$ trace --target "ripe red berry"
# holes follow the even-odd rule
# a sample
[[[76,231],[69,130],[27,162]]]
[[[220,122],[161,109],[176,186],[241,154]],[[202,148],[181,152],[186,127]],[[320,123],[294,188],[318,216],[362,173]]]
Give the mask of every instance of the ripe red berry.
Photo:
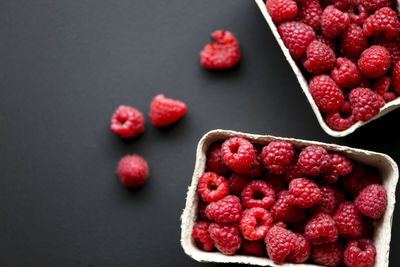
[[[340,112],[336,112],[328,113],[325,118],[327,125],[332,129],[338,131],[343,131],[349,128],[357,122],[357,121],[351,113],[350,112],[347,116],[343,116]]]
[[[207,171],[212,172],[214,172],[219,175],[223,176],[227,175],[230,171],[230,170],[223,160],[221,149],[221,144],[219,143],[214,143],[209,149],[207,153],[206,167]]]
[[[309,84],[309,89],[312,96],[314,100],[320,111],[325,112],[333,112],[338,111],[344,102],[344,97],[343,93],[336,83],[327,75],[321,75],[313,77]]]
[[[112,115],[110,125],[111,131],[119,135],[123,138],[128,138],[132,137],[137,136],[143,133],[145,124],[144,118],[141,112],[134,108],[129,106],[121,105],[116,110]]]
[[[384,95],[389,89],[391,82],[391,81],[390,77],[386,76],[383,76],[377,79],[376,79],[372,86],[372,90],[376,93],[381,95],[384,96]]]
[[[357,6],[357,11],[353,10],[352,14],[351,12],[350,15],[350,21],[355,24],[361,26],[363,25],[365,21],[370,15],[367,9],[366,9],[361,1],[359,1],[359,3]]]
[[[367,216],[374,219],[379,219],[384,213],[386,209],[387,203],[387,196],[386,189],[381,185],[377,184],[373,184],[364,188],[360,193],[355,200],[354,204],[358,211]]]
[[[309,26],[305,24],[300,22],[291,21],[289,22],[285,22],[278,26],[278,31],[286,47],[289,51],[293,58],[294,59],[300,59],[303,54],[306,50],[308,46],[315,38],[315,33],[313,29]]]
[[[359,240],[352,240],[347,243],[344,253],[343,257],[344,259],[344,263],[349,267],[369,267],[373,265],[375,261],[376,253],[376,249],[371,240],[367,239],[361,239]]]
[[[377,10],[372,16],[368,17],[363,25],[363,30],[364,34],[368,37],[372,35],[376,37],[382,37],[388,40],[394,39],[400,31],[400,23],[397,17],[397,13],[389,7],[384,7]]]
[[[400,61],[398,61],[395,65],[392,71],[392,75],[391,77],[392,83],[392,87],[394,91],[398,94],[400,94]]]
[[[317,213],[321,212],[329,214],[333,213],[335,209],[335,193],[334,189],[330,186],[326,185],[320,187],[321,193],[321,199],[319,203],[310,209],[310,212],[314,214]]]
[[[324,36],[321,34],[320,34],[316,36],[315,40],[317,40],[325,44],[334,51],[336,51],[336,44],[335,40],[329,39]]]
[[[181,102],[181,101],[168,98],[161,94],[155,96],[155,97],[151,103],[150,108],[149,116],[152,123],[155,127],[164,127],[174,123],[180,119],[186,112],[186,107],[185,103]]]
[[[293,263],[302,263],[306,261],[309,257],[310,255],[310,244],[303,234],[298,233],[294,233],[296,236],[297,240],[295,241],[295,245],[294,247],[286,258],[287,261]]]
[[[270,213],[266,210],[258,207],[253,207],[255,208],[246,209],[240,219],[239,223],[239,227],[242,234],[245,239],[250,240],[256,240],[264,238],[267,233],[273,225],[273,219]]]
[[[341,35],[343,31],[347,28],[350,23],[350,18],[348,14],[343,12],[331,5],[331,6],[326,7],[323,12],[321,20],[321,29],[324,36],[330,39],[336,38],[337,37]]]
[[[309,241],[313,245],[318,245],[335,242],[337,240],[338,236],[337,230],[335,226],[335,223],[331,216],[325,213],[317,213],[311,217],[307,224],[305,228],[305,236]]]
[[[119,162],[117,170],[118,175],[120,180],[123,185],[129,188],[133,188],[141,186],[146,180],[148,176],[148,166],[145,160],[141,157],[137,155],[129,155],[122,158]]]
[[[348,175],[353,171],[353,164],[351,160],[346,156],[342,154],[338,153],[333,153],[329,154],[331,166],[333,168],[338,171],[339,175],[343,176]]]
[[[322,8],[318,0],[302,0],[299,6],[299,12],[298,10],[297,20],[306,24],[310,26],[316,31],[320,29],[321,20],[322,12]]]
[[[331,76],[336,83],[336,84],[342,88],[350,88],[359,85],[363,78],[356,65],[348,59],[340,57],[336,60],[334,69],[331,72]]]
[[[193,226],[192,235],[192,236],[198,248],[205,251],[209,251],[213,250],[214,246],[212,241],[208,232],[208,227],[209,229],[210,222],[206,221],[199,221]]]
[[[265,238],[266,247],[269,257],[273,262],[277,264],[281,264],[295,247],[297,239],[296,235],[290,231],[285,229],[278,226],[273,226],[268,232]]]
[[[387,103],[391,101],[392,101],[397,98],[397,94],[393,92],[387,92],[383,94],[384,101]]]
[[[362,28],[355,24],[350,24],[347,28],[343,33],[341,37],[341,47],[340,45],[341,50],[345,56],[352,57],[358,57],[368,46],[368,41],[366,37],[363,32]]]
[[[321,199],[321,192],[318,186],[312,181],[308,179],[304,178],[296,178],[290,182],[289,187],[289,192],[291,196],[290,201],[289,199],[289,204],[293,205],[299,208],[309,208],[319,203]]]
[[[292,0],[271,0],[266,2],[266,7],[268,12],[275,24],[279,24],[283,22],[293,20],[296,16],[298,12],[298,8],[296,2]]]
[[[284,173],[292,160],[294,155],[294,151],[293,146],[291,143],[284,141],[273,141],[263,148],[261,156],[263,161],[264,167],[274,174],[280,174]]]
[[[241,242],[241,236],[237,224],[227,224],[211,223],[208,230],[211,238],[214,242],[215,247],[222,253],[226,255],[232,255],[240,248]]]
[[[337,242],[319,245],[312,245],[311,250],[310,257],[314,263],[325,266],[331,267],[335,267],[339,265],[342,261],[343,259],[343,247],[340,241],[335,241]]]
[[[298,163],[298,158],[299,157],[295,156],[284,175],[285,180],[288,184],[289,183],[294,179],[296,178],[300,178],[304,177],[304,176]]]
[[[227,181],[229,185],[229,193],[237,196],[241,196],[240,195],[245,185],[249,182],[249,178],[246,176],[241,174],[233,173],[232,173],[228,179]]]
[[[334,67],[336,59],[334,51],[325,44],[319,41],[315,40],[311,42],[306,51],[306,53],[302,61],[303,65],[308,72],[313,73],[318,73],[325,72],[330,70]]]
[[[198,186],[197,189],[200,196],[202,200],[209,203],[212,202],[216,201],[226,196],[229,192],[229,187],[227,182],[224,177],[220,176],[219,177],[216,173],[210,172],[205,172],[200,178],[198,182]]]
[[[241,194],[242,203],[244,207],[250,208],[255,207],[260,207],[266,209],[271,207],[275,201],[275,193],[273,189],[270,185],[263,181],[259,180],[254,180],[246,184]]]
[[[277,195],[277,199],[276,201],[271,208],[270,211],[274,219],[274,221],[281,221],[291,223],[300,222],[304,219],[305,215],[304,209],[301,209],[294,206],[290,205],[291,196],[288,190],[281,190]]]
[[[360,237],[362,232],[362,217],[360,213],[356,209],[353,203],[348,200],[340,205],[338,209],[334,212],[333,218],[335,222],[338,233],[347,237],[356,238]]]
[[[317,176],[325,173],[329,170],[330,166],[330,158],[328,152],[321,146],[312,145],[308,146],[302,150],[299,156],[298,163],[303,173],[309,176]]]
[[[398,37],[392,40],[387,40],[383,38],[374,38],[373,40],[373,44],[385,47],[389,52],[391,56],[391,65],[393,65],[397,62],[400,61],[400,36],[398,36]]]
[[[381,46],[372,46],[367,49],[363,51],[357,63],[359,69],[363,75],[369,78],[376,78],[382,76],[387,72],[390,67],[390,55],[388,51],[385,47]]]
[[[351,91],[349,97],[350,102],[352,107],[352,113],[356,119],[362,121],[366,121],[372,118],[379,113],[381,107],[383,107],[385,103],[383,97],[375,93],[371,90],[367,88],[356,88]]]
[[[222,145],[221,149],[223,158],[227,166],[234,171],[238,173],[244,174],[248,173],[251,169],[253,165],[255,158],[255,150],[252,144],[247,140],[243,138],[239,137],[232,137],[232,138],[225,140]]]
[[[213,202],[207,205],[205,212],[209,220],[211,220],[220,223],[226,223],[237,222],[241,216],[242,210],[240,200],[237,196],[228,195],[223,198],[215,202]]]
[[[390,0],[363,0],[362,2],[364,6],[365,6],[368,11],[373,12],[383,7],[391,7],[392,5],[392,1]]]

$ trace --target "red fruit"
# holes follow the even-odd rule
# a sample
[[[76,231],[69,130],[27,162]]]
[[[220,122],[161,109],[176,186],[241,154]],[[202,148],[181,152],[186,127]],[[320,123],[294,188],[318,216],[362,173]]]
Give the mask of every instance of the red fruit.
[[[349,128],[357,122],[357,121],[351,113],[347,112],[341,112],[337,111],[337,112],[328,113],[325,118],[327,125],[332,129],[337,131],[341,131],[345,130]],[[330,181],[326,179],[325,180],[329,183],[335,183],[338,177],[338,173],[333,181],[331,178]],[[332,176],[332,173],[327,174]]]
[[[288,184],[289,183],[294,179],[296,178],[300,178],[304,177],[304,176],[298,163],[298,157],[295,157],[292,161],[292,162],[289,166],[285,174],[284,174],[285,180]]]
[[[371,12],[375,11],[383,7],[391,7],[392,5],[392,1],[390,0],[363,0],[362,2],[363,4],[366,8],[368,10]]]
[[[212,241],[208,232],[208,227],[209,229],[210,222],[206,221],[198,221],[194,226],[192,232],[192,236],[198,248],[205,251],[210,251],[214,248],[213,241]]]
[[[389,89],[391,82],[391,81],[390,77],[384,76],[383,76],[379,78],[373,83],[372,88],[374,92],[383,96]]]
[[[352,57],[358,57],[368,46],[368,41],[366,37],[364,35],[362,28],[355,24],[350,24],[348,28],[346,29],[341,37],[341,50],[345,56]]]
[[[322,8],[318,0],[302,0],[300,4],[298,13],[297,20],[306,24],[310,26],[316,31],[320,29],[321,20],[322,12]]]
[[[242,203],[244,207],[250,208],[255,207],[260,207],[266,209],[271,207],[275,201],[275,193],[273,189],[270,185],[263,181],[259,180],[255,180],[248,183],[244,188],[241,194]]]
[[[334,212],[333,218],[335,222],[338,233],[347,237],[356,238],[360,237],[362,232],[362,217],[360,213],[356,209],[353,203],[348,201],[341,204],[338,209]]]
[[[219,223],[228,223],[235,222],[239,221],[242,211],[240,200],[238,197],[229,195],[215,202],[213,202],[207,205],[205,212],[209,220],[215,221]]]
[[[298,163],[302,171],[305,175],[312,176],[317,176],[322,174],[328,171],[330,167],[330,158],[328,153],[323,147],[312,145],[303,149],[300,153]]]
[[[350,21],[355,24],[361,26],[363,25],[365,21],[370,15],[366,8],[365,8],[363,4],[358,4],[357,9],[357,13],[351,13],[350,16]]]
[[[335,267],[339,265],[342,261],[343,257],[343,247],[340,241],[335,241],[337,242],[327,244],[317,245],[312,246],[311,249],[310,257],[314,263],[325,266],[331,267]]]
[[[330,154],[329,154],[331,166],[338,171],[339,175],[343,176],[348,175],[353,172],[353,164],[351,160],[346,156],[342,154],[338,153],[332,153]]]
[[[392,40],[387,40],[383,38],[377,38],[373,39],[373,44],[385,47],[389,52],[391,56],[391,65],[393,65],[397,62],[400,61],[400,38],[398,35],[398,37]]]
[[[368,17],[363,25],[363,30],[364,34],[368,37],[372,35],[376,37],[382,37],[388,40],[394,39],[400,31],[400,23],[397,17],[397,13],[389,7],[384,7],[377,10],[372,16]]]
[[[325,8],[322,14],[321,23],[321,27],[323,35],[328,38],[331,39],[335,38],[341,35],[343,31],[347,28],[350,23],[350,18],[348,14],[343,12],[331,5]]]
[[[386,189],[381,185],[377,184],[373,184],[364,188],[360,193],[355,200],[354,204],[358,211],[367,216],[374,219],[379,219],[384,213],[386,209],[387,203],[387,196]]]
[[[258,207],[253,207],[255,208],[246,209],[240,219],[239,223],[239,227],[242,234],[245,239],[250,240],[256,240],[264,238],[267,233],[273,225],[273,219],[270,213],[266,210]]]
[[[335,242],[337,240],[338,236],[337,230],[335,226],[335,223],[331,216],[325,213],[317,213],[311,217],[307,224],[305,228],[305,236],[309,241],[313,245],[318,245]]]
[[[161,94],[156,96],[151,103],[150,108],[149,116],[152,123],[155,127],[164,127],[174,123],[178,121],[186,112],[186,107],[185,103],[181,102],[181,101],[168,98]]]
[[[121,105],[117,109],[112,115],[110,125],[111,131],[119,135],[123,138],[128,138],[132,137],[137,136],[143,133],[145,124],[144,118],[141,112],[134,108],[129,106]]]
[[[272,225],[280,227],[285,228],[287,227],[286,223],[282,221],[277,221],[279,222],[276,222]]]
[[[367,186],[373,184],[381,184],[381,181],[379,177],[372,173],[369,173],[365,174],[365,172],[363,168],[359,166],[355,166],[354,170],[353,171],[350,175],[343,177],[342,182],[342,187],[350,193],[353,197],[357,197],[358,195],[361,191],[363,189]]]
[[[334,69],[331,72],[331,76],[336,83],[338,85],[342,88],[350,88],[360,84],[363,78],[356,65],[348,59],[339,57],[336,61]]]
[[[353,116],[358,120],[363,121],[367,121],[372,118],[379,113],[381,107],[383,107],[385,103],[383,97],[367,88],[356,88],[351,91],[349,97],[350,102],[353,109],[352,112]]]
[[[241,242],[241,236],[237,224],[227,224],[211,223],[208,230],[211,238],[214,242],[215,247],[222,253],[226,255],[232,255],[240,248]]]
[[[229,193],[235,195],[240,196],[241,193],[245,185],[249,182],[249,178],[247,176],[235,173],[232,173],[228,179],[227,181],[229,185]]]
[[[303,23],[299,22],[289,21],[291,22],[285,22],[278,26],[278,31],[285,45],[288,49],[294,60],[300,59],[303,54],[306,50],[308,46],[315,38],[315,33],[311,27]]]
[[[121,183],[125,186],[129,188],[133,188],[141,186],[146,180],[148,176],[148,166],[146,161],[141,157],[137,155],[129,155],[122,158],[119,162],[117,170]]]
[[[332,2],[335,8],[339,9],[343,11],[346,11],[350,9],[355,5],[355,1],[351,0],[332,0]]]
[[[344,102],[344,97],[343,93],[336,83],[327,75],[320,75],[315,77],[310,81],[309,88],[310,92],[314,100],[320,111],[325,112],[333,112],[338,111]]]
[[[392,101],[397,98],[397,94],[393,92],[387,92],[383,94],[384,101],[387,103],[391,101]]]
[[[264,255],[264,249],[265,245],[264,240],[259,240],[251,241],[244,239],[243,238],[240,250],[245,255],[249,255],[256,256],[260,257]]]
[[[387,72],[390,67],[390,55],[388,51],[385,47],[381,46],[372,46],[367,49],[363,51],[357,63],[359,69],[363,75],[369,78],[376,78],[382,76]]]
[[[395,65],[392,71],[392,77],[391,75],[392,83],[392,89],[398,94],[400,94],[400,61],[398,61]]]
[[[290,204],[291,197],[290,193],[286,190],[285,190],[278,192],[276,201],[273,205],[270,210],[272,217],[273,215],[274,221],[281,221],[290,223],[299,222],[303,220],[305,216],[305,214],[304,210],[291,205]]]
[[[284,141],[273,141],[263,148],[261,156],[263,160],[264,167],[274,174],[280,174],[284,173],[292,160],[294,155],[294,151],[293,146],[291,143]]]
[[[209,149],[207,155],[206,167],[207,171],[212,172],[214,172],[219,175],[223,176],[227,175],[230,171],[230,170],[225,163],[222,156],[221,148],[221,144],[217,143],[214,143]]]
[[[309,258],[310,254],[310,244],[303,234],[295,233],[297,239],[295,243],[295,247],[294,247],[286,258],[287,262],[298,263],[302,263],[306,261]]]
[[[263,180],[273,188],[275,192],[279,192],[286,188],[287,186],[287,185],[284,180],[282,175],[278,175],[270,173],[266,173]]]
[[[229,187],[227,182],[224,177],[220,176],[219,176],[215,173],[209,172],[205,172],[200,178],[198,182],[198,185],[197,189],[200,196],[202,200],[209,203],[212,202],[216,201],[223,198],[224,197],[229,193]]]
[[[274,225],[268,232],[265,238],[266,247],[270,259],[276,264],[281,264],[295,247],[297,240],[297,236],[290,231],[280,227]]]
[[[223,158],[227,166],[234,171],[238,173],[244,174],[248,173],[251,169],[253,165],[255,158],[255,151],[253,145],[247,140],[243,138],[239,137],[232,137],[232,138],[225,140],[222,145],[221,149]]]
[[[289,187],[289,192],[291,195],[291,199],[289,200],[289,204],[293,205],[300,208],[309,208],[319,203],[321,199],[321,192],[317,185],[312,181],[308,179],[304,178],[296,178],[290,182]]]
[[[303,65],[309,73],[318,73],[325,72],[330,70],[334,67],[336,59],[334,51],[325,44],[319,41],[315,40],[307,47],[306,54],[302,61]]]
[[[321,199],[319,203],[313,207],[310,210],[313,214],[321,212],[329,214],[333,213],[335,209],[335,192],[333,188],[330,186],[326,185],[320,187],[321,193]]]
[[[266,5],[267,9],[268,12],[275,24],[279,24],[283,22],[293,20],[296,16],[298,12],[298,8],[296,2],[292,0],[269,0],[271,1],[267,1]]]
[[[326,38],[326,37],[321,34],[316,36],[315,40],[317,40],[325,44],[334,51],[336,50],[336,44],[334,40]]]
[[[344,253],[344,263],[349,267],[369,267],[373,265],[375,261],[376,253],[376,249],[371,240],[367,239],[361,239],[359,240],[352,240],[347,243]]]

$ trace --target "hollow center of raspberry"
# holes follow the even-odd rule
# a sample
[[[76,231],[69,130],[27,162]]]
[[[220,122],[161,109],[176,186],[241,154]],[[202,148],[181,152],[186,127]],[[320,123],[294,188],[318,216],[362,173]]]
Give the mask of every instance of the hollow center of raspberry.
[[[214,191],[219,187],[212,181],[208,183],[207,186],[208,190],[213,191]]]
[[[124,113],[123,113],[119,115],[118,117],[118,121],[122,126],[128,119],[128,115]]]
[[[252,194],[252,198],[256,200],[260,200],[264,198],[264,193],[263,193],[259,191],[254,191]]]
[[[231,153],[235,154],[236,153],[238,152],[240,145],[234,144],[236,145],[234,145],[230,147]]]
[[[263,218],[256,218],[256,227],[262,226],[264,223],[262,219]]]

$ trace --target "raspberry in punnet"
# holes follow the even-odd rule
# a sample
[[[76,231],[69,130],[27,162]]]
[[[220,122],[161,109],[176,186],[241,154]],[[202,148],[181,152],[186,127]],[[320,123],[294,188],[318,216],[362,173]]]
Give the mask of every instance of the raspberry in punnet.
[[[335,267],[339,265],[342,261],[343,259],[343,247],[340,241],[335,241],[337,242],[319,245],[312,245],[311,250],[310,257],[314,263],[325,266],[331,267]]]
[[[287,261],[293,263],[302,263],[306,261],[309,258],[310,254],[310,244],[303,234],[297,233],[293,233],[295,234],[297,239],[295,242],[295,244],[294,248],[289,254],[286,258]]]
[[[343,12],[340,10],[331,5],[325,8],[322,14],[321,23],[321,29],[324,36],[330,39],[336,38],[337,37],[341,35],[343,31],[347,28],[350,23],[350,18],[348,14]]]
[[[350,88],[359,85],[363,78],[356,65],[348,59],[340,57],[336,60],[335,65],[336,66],[332,69],[331,74],[332,79],[336,82],[336,84],[342,88]]]
[[[273,189],[270,185],[263,181],[259,180],[254,180],[246,184],[241,194],[242,203],[244,207],[250,208],[255,207],[260,207],[266,209],[271,207],[275,201],[275,193]]]
[[[329,214],[333,213],[335,209],[335,193],[334,189],[330,186],[326,185],[320,187],[321,193],[321,199],[319,203],[310,209],[310,210],[313,214],[321,212]]]
[[[206,165],[207,171],[216,173],[219,175],[223,176],[227,175],[230,171],[230,170],[223,160],[221,149],[221,144],[217,143],[216,143],[212,145],[208,151],[207,156]]]
[[[372,90],[376,93],[380,94],[380,95],[384,96],[384,95],[389,89],[391,82],[391,81],[390,77],[386,76],[382,76],[376,80],[375,81],[372,86]]]
[[[311,42],[306,51],[305,57],[302,60],[303,65],[309,73],[318,73],[325,72],[330,70],[334,67],[336,59],[334,51],[325,44],[319,41],[315,40]]]
[[[392,101],[397,98],[397,94],[393,92],[387,92],[383,94],[384,101],[387,103],[391,101]]]
[[[186,105],[182,101],[166,98],[163,94],[159,94],[151,101],[149,116],[152,123],[155,127],[164,127],[174,123],[178,121],[186,112]]]
[[[362,2],[365,7],[368,11],[373,12],[383,7],[390,7],[393,5],[391,0],[363,0]]]
[[[298,12],[298,8],[296,2],[292,0],[269,0],[271,1],[267,1],[266,6],[268,12],[274,22],[274,23],[279,24],[283,22],[292,20],[296,17]]]
[[[226,223],[237,222],[241,216],[242,210],[240,200],[237,196],[229,195],[215,202],[213,202],[207,205],[205,212],[208,218],[213,221],[220,223]]]
[[[285,22],[278,26],[278,31],[285,45],[288,49],[294,60],[300,59],[303,54],[306,50],[308,46],[315,38],[315,33],[313,29],[309,26],[305,24],[300,22],[291,21],[289,22]]]
[[[321,192],[318,186],[312,181],[308,179],[304,178],[296,178],[290,182],[289,187],[289,192],[291,196],[289,203],[299,208],[309,208],[319,203],[321,199]]]
[[[338,171],[339,175],[343,176],[348,175],[353,172],[353,164],[351,160],[346,156],[342,154],[338,153],[332,153],[330,154],[329,154],[331,166]]]
[[[305,210],[303,209],[298,208],[294,206],[290,205],[291,195],[288,190],[281,190],[277,195],[277,199],[276,201],[271,208],[270,211],[274,219],[274,221],[281,221],[290,223],[301,222],[305,217]]]
[[[148,176],[148,166],[146,161],[141,157],[137,155],[129,155],[122,158],[119,162],[117,170],[121,183],[125,186],[129,188],[133,188],[141,186],[146,180]]]
[[[356,88],[351,91],[349,97],[350,102],[353,109],[352,113],[357,120],[363,121],[367,121],[372,118],[379,113],[381,107],[383,107],[385,103],[383,97],[375,93],[371,90],[367,88]]]
[[[392,77],[391,75],[392,85],[392,89],[398,94],[400,94],[400,61],[398,61],[395,65],[392,71]]]
[[[322,8],[319,2],[319,0],[302,0],[299,6],[299,12],[298,10],[297,20],[306,24],[310,26],[316,31],[320,29],[321,20],[322,12]]]
[[[356,4],[355,1],[349,0],[332,0],[332,4],[336,7],[335,8],[339,9],[343,11],[347,11],[349,10]]]
[[[240,248],[241,242],[241,236],[237,224],[227,224],[211,223],[208,230],[211,238],[214,242],[215,247],[222,253],[226,255],[232,255]]]
[[[343,93],[339,87],[329,76],[325,75],[318,75],[311,80],[309,84],[309,89],[312,96],[314,100],[320,111],[325,112],[333,112],[338,111],[344,102],[344,97]]]
[[[134,108],[126,105],[120,105],[112,115],[110,125],[111,131],[119,135],[123,138],[128,138],[132,137],[137,136],[143,133],[145,124],[144,118],[141,112]]]
[[[326,38],[326,37],[321,34],[320,34],[316,36],[315,40],[319,41],[325,44],[334,51],[336,51],[336,42],[334,40]]]
[[[380,178],[373,173],[371,172],[366,173],[364,169],[364,168],[359,165],[355,165],[351,174],[344,177],[343,178],[341,182],[342,187],[352,195],[353,197],[357,197],[358,195],[361,191],[363,189],[367,186],[373,184],[381,184],[382,182]]]
[[[267,250],[269,257],[273,262],[277,264],[281,264],[295,247],[297,239],[296,235],[290,231],[280,227],[274,225],[268,232],[265,238],[265,242]]]
[[[229,185],[229,193],[237,196],[241,196],[240,195],[244,187],[250,180],[247,176],[241,174],[233,173],[232,173],[228,179],[227,181]]]
[[[253,165],[255,158],[255,150],[252,144],[247,140],[243,138],[239,137],[232,137],[232,138],[225,140],[222,145],[221,149],[223,158],[227,166],[234,171],[238,173],[244,174],[248,173],[251,169]]]
[[[337,112],[328,113],[325,118],[327,125],[332,129],[337,131],[341,131],[345,130],[349,128],[357,122],[357,121],[351,113],[346,116],[342,115],[341,113],[337,111]]]
[[[361,26],[363,25],[365,21],[370,15],[368,11],[360,1],[360,4],[357,5],[357,11],[352,11],[354,12],[350,13],[350,21],[355,24]]]
[[[241,245],[240,251],[245,255],[259,256],[260,257],[264,255],[264,252],[265,244],[263,239],[251,241],[249,240],[243,239]]]
[[[319,245],[328,243],[332,243],[336,241],[338,237],[337,229],[336,229],[334,221],[330,215],[321,212],[314,215],[311,218],[308,222],[305,228],[305,236],[309,241],[313,245]]]
[[[339,207],[335,212],[333,216],[333,219],[335,222],[338,233],[347,237],[356,238],[360,237],[362,232],[362,217],[360,213],[356,209],[353,203],[349,201],[345,201],[347,202],[342,203]]]
[[[210,237],[208,231],[208,227],[209,229],[210,222],[206,221],[198,221],[194,226],[192,232],[192,236],[196,243],[197,247],[205,251],[211,251],[214,247],[213,242]]]
[[[372,46],[367,49],[363,51],[357,63],[359,69],[363,75],[369,78],[377,78],[384,75],[390,67],[391,61],[390,55],[388,51],[385,47],[381,46]]]
[[[253,207],[255,208],[246,209],[240,219],[239,224],[239,228],[244,238],[248,240],[256,240],[264,238],[267,233],[273,225],[273,219],[270,213],[266,210],[258,207]]]
[[[373,44],[385,47],[389,52],[391,56],[391,63],[393,66],[396,62],[400,61],[400,35],[398,35],[398,37],[392,40],[387,40],[383,38],[374,38],[373,40]]]
[[[306,175],[311,176],[317,176],[322,174],[328,171],[330,167],[330,158],[328,152],[321,146],[312,145],[308,146],[302,150],[299,156],[298,163],[302,172]]]
[[[298,163],[298,158],[299,157],[295,156],[284,175],[285,180],[288,184],[289,183],[294,179],[296,178],[300,178],[304,177],[304,176]]]
[[[208,69],[212,70],[216,70],[227,69],[232,67],[236,65],[240,60],[240,54],[239,43],[235,37],[230,31],[216,30],[211,34],[211,38],[216,42],[212,44],[208,43],[200,53],[200,61],[202,66]]]
[[[347,243],[344,253],[344,263],[349,267],[369,267],[373,265],[375,261],[376,253],[376,249],[371,240],[367,239],[360,239],[358,240],[352,240]]]
[[[341,43],[340,47],[342,52],[345,56],[352,57],[358,57],[364,50],[368,48],[368,40],[366,36],[364,34],[362,28],[355,24],[350,24],[349,26],[344,32],[341,37]]]
[[[366,216],[375,219],[379,219],[384,213],[386,209],[387,203],[387,196],[386,189],[381,185],[377,184],[373,184],[364,188],[357,197],[354,203],[357,210]]]
[[[368,37],[372,35],[376,37],[382,37],[388,40],[394,39],[398,35],[400,31],[400,24],[399,20],[395,11],[388,7],[383,7],[375,12],[374,14],[367,18],[363,26],[363,30],[364,34]]]
[[[294,155],[294,151],[293,146],[291,143],[284,141],[273,141],[263,148],[261,156],[263,160],[264,167],[274,174],[280,174],[284,173],[292,160]]]
[[[220,176],[219,177],[216,173],[210,172],[205,172],[200,178],[198,182],[198,186],[197,189],[200,196],[202,200],[209,203],[212,202],[216,201],[226,196],[229,192],[229,187],[227,182],[224,177]]]

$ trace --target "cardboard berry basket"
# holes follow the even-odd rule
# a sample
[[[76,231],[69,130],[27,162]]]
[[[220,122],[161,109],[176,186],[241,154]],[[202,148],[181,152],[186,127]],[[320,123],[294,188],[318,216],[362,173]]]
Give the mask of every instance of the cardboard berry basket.
[[[238,263],[265,266],[299,267],[302,266],[319,266],[311,264],[292,264],[286,263],[279,265],[274,264],[271,260],[266,257],[259,257],[242,255],[226,256],[219,252],[206,252],[197,248],[195,243],[191,236],[192,229],[197,219],[199,198],[197,192],[197,187],[198,181],[205,170],[206,156],[209,146],[215,142],[225,140],[231,137],[238,136],[248,139],[250,142],[263,145],[275,140],[285,140],[290,142],[297,147],[304,147],[310,145],[318,145],[323,147],[329,151],[336,151],[344,154],[354,160],[377,169],[385,187],[387,191],[388,203],[385,213],[380,219],[376,221],[373,241],[377,251],[376,259],[374,266],[385,267],[389,266],[389,257],[391,233],[393,214],[395,203],[395,192],[399,174],[397,165],[389,156],[380,153],[331,144],[288,138],[284,138],[265,135],[257,135],[224,130],[213,130],[204,135],[199,142],[196,153],[196,162],[191,184],[188,190],[185,207],[181,217],[181,244],[186,254],[198,262]]]
[[[366,122],[359,121],[353,125],[349,128],[343,131],[337,131],[330,128],[326,123],[321,113],[315,103],[309,91],[308,83],[306,79],[300,70],[298,66],[291,56],[288,49],[285,46],[277,30],[277,28],[271,18],[266,8],[265,2],[262,0],[255,0],[255,1],[271,30],[283,52],[286,58],[293,70],[303,91],[307,98],[309,102],[320,125],[326,133],[334,137],[341,137],[349,135],[357,129],[366,124],[386,114],[400,106],[400,97],[396,98],[395,100],[391,101],[381,108],[380,112],[374,117]],[[400,0],[397,0],[398,3],[397,8],[398,14],[400,14]]]

